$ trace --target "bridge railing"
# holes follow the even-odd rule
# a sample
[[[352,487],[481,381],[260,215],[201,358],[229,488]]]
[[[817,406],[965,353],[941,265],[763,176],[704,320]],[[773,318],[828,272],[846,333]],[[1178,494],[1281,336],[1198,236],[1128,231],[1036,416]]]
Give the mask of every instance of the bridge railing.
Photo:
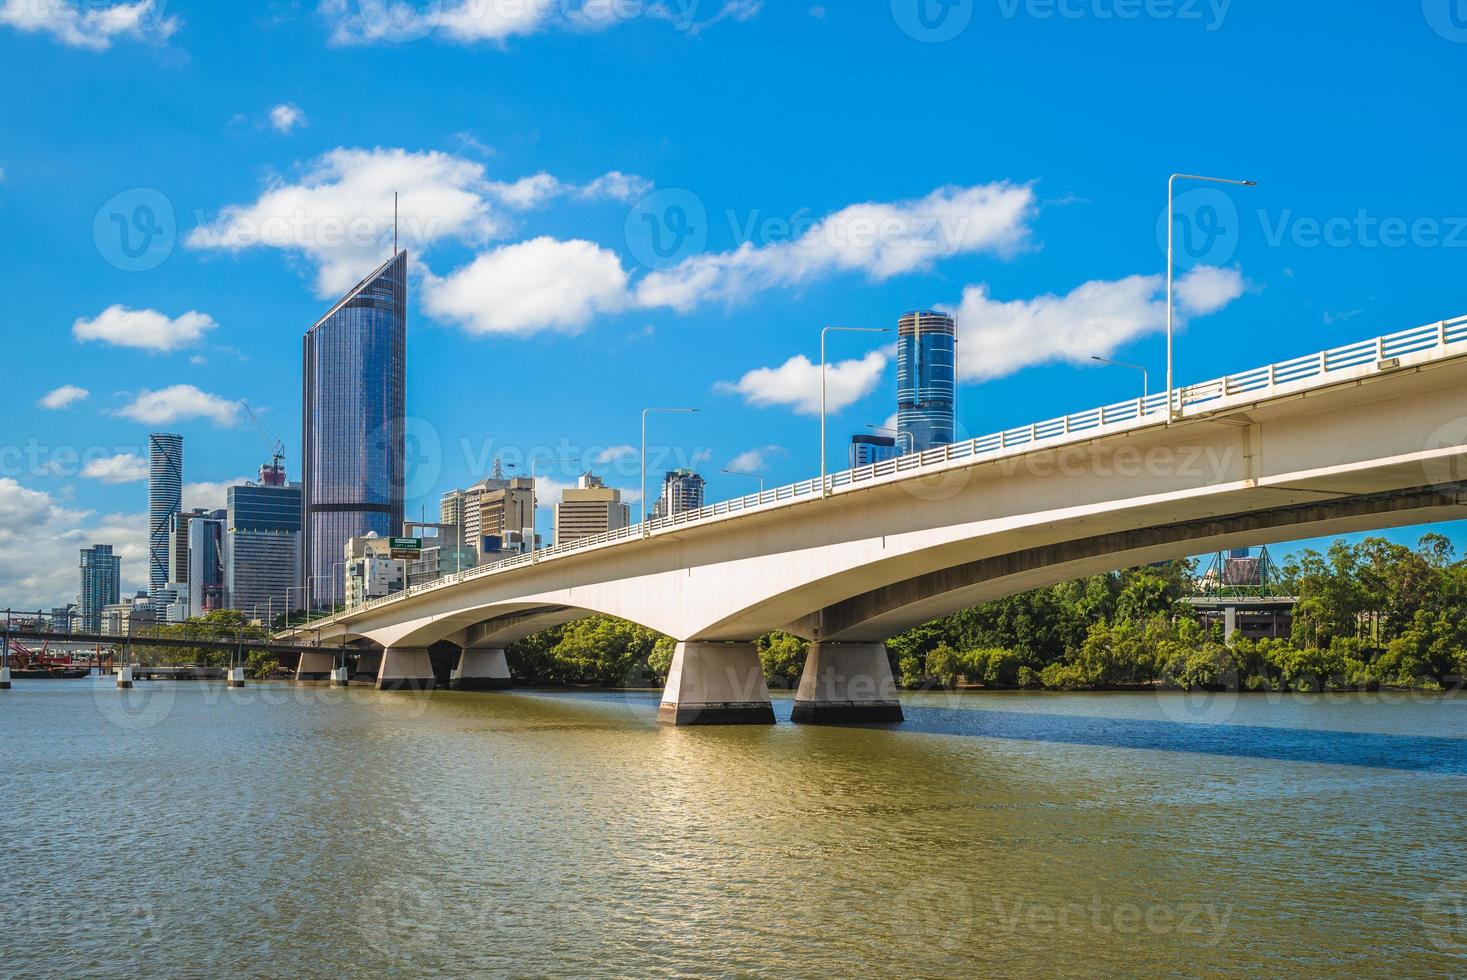
[[[815,478],[719,503],[482,566],[362,604],[323,621],[321,625],[417,595],[569,555],[584,552],[739,513],[778,506],[844,488],[947,466],[955,461],[982,460],[1042,445],[1055,445],[1095,433],[1154,424],[1167,418],[1169,396],[1161,392],[928,450],[829,475],[824,486]],[[1467,343],[1467,316],[1463,316],[1308,355],[1179,389],[1172,397],[1182,411],[1244,395],[1270,393],[1289,386],[1309,387],[1310,383],[1329,384],[1330,374]]]

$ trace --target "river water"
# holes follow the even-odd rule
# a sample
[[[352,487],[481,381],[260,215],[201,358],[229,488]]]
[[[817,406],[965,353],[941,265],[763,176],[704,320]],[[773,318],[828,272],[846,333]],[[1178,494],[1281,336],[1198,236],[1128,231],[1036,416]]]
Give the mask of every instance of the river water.
[[[1376,695],[1189,699],[1179,695],[908,695],[908,723],[894,728],[818,728],[788,725],[790,701],[776,699],[777,728],[672,729],[656,725],[656,694],[389,694],[278,683],[231,691],[203,682],[150,682],[127,694],[93,681],[19,682],[0,697],[0,976],[22,976],[695,975],[792,976],[1158,975],[1443,976],[1467,974],[1467,874],[1460,851],[1467,825],[1467,696]]]

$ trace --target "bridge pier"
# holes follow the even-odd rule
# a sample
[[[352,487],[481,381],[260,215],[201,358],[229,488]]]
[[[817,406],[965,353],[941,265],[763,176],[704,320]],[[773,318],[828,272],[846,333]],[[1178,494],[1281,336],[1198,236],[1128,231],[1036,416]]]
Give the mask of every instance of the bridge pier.
[[[230,688],[243,688],[245,685],[245,678],[244,669],[238,666],[229,668],[226,678],[226,686]]]
[[[752,643],[715,643],[681,642],[677,645],[658,715],[658,722],[677,725],[767,725],[775,723],[773,709],[756,646]]]
[[[505,651],[501,649],[466,649],[461,652],[457,668],[452,672],[451,689],[465,691],[489,691],[506,690],[513,686]]]
[[[0,690],[10,690],[12,686],[12,682],[11,671],[9,667],[0,667]]]
[[[376,685],[378,690],[426,690],[435,686],[435,677],[428,649],[401,649],[389,648],[383,652]]]
[[[354,677],[368,679],[375,681],[380,671],[383,656],[380,651],[363,652],[358,659]]]
[[[901,723],[904,718],[884,643],[829,643],[815,642],[810,645],[797,693],[791,721],[812,724]]]
[[[129,689],[134,686],[133,669],[132,665],[123,665],[118,672],[115,686],[119,689]]]
[[[332,653],[324,652],[302,652],[294,680],[301,681],[315,681],[328,679],[335,665],[335,658]]]

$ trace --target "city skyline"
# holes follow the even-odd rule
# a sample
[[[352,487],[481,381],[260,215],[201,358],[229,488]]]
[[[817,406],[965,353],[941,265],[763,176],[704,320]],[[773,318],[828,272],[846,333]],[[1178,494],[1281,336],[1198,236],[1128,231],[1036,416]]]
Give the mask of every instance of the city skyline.
[[[1311,3],[1284,10],[1233,10],[1227,31],[1186,23],[976,19],[970,32],[947,43],[923,43],[887,15],[768,7],[691,32],[641,19],[587,35],[541,33],[483,46],[436,34],[347,45],[315,11],[252,20],[205,8],[178,11],[168,36],[110,38],[98,48],[0,26],[0,55],[17,70],[61,63],[50,107],[23,100],[5,110],[14,141],[0,152],[0,208],[16,233],[0,244],[0,258],[13,271],[15,355],[42,366],[20,381],[1,493],[36,531],[48,576],[0,559],[0,592],[46,608],[73,596],[77,548],[110,541],[122,558],[126,594],[148,586],[147,433],[179,431],[189,443],[182,507],[224,508],[224,490],[268,456],[238,405],[247,399],[277,431],[292,433],[301,414],[297,338],[323,308],[391,254],[392,191],[401,191],[401,242],[415,251],[410,320],[408,516],[435,511],[441,491],[483,479],[496,455],[528,475],[533,457],[581,456],[584,462],[542,465],[539,524],[547,534],[558,490],[591,466],[636,507],[634,443],[639,412],[650,403],[699,405],[700,416],[656,422],[654,473],[688,466],[708,477],[710,501],[749,493],[748,469],[781,486],[818,472],[818,417],[812,407],[820,327],[832,323],[891,328],[906,310],[935,308],[959,315],[958,439],[1139,394],[1140,378],[1088,360],[1098,354],[1162,370],[1159,226],[1166,175],[1188,166],[1261,178],[1245,195],[1199,189],[1180,200],[1186,328],[1178,337],[1178,381],[1190,382],[1459,314],[1452,132],[1443,155],[1403,166],[1387,145],[1423,128],[1447,97],[1426,82],[1462,50],[1413,10],[1372,12],[1387,84],[1340,76],[1322,50],[1298,53],[1298,98],[1355,106],[1370,134],[1278,107],[1256,79],[1219,94],[1194,68],[1244,38],[1338,31]],[[957,78],[998,87],[1015,63],[1061,56],[1106,78],[1099,98],[1145,83],[1158,50],[1177,83],[1172,115],[1114,120],[1110,131],[1052,91],[1021,92],[1010,104],[975,107],[950,95]],[[845,460],[850,435],[893,422],[896,358],[886,339],[832,335],[831,460]],[[842,80],[829,112],[795,122],[754,108],[777,94],[774,79],[750,79],[751,98],[731,99],[711,79],[732,77],[752,45],[798,55],[784,84],[819,93]],[[592,92],[585,82],[639,60],[648,44],[692,89],[650,106],[624,78]],[[850,222],[871,213],[950,232],[935,254],[910,234],[860,248]],[[900,106],[902,130],[946,142],[941,152],[911,154],[904,139],[872,140],[866,118]],[[381,67],[345,86],[304,67],[361,57]],[[794,165],[770,169],[763,150],[727,140],[742,128],[779,142]],[[520,75],[531,54],[576,89],[539,91]],[[269,72],[235,71],[240,45],[283,52]],[[436,95],[486,84],[501,87],[514,107]],[[893,71],[869,80],[841,66],[878,50]],[[131,112],[122,92],[171,107],[177,123]],[[1102,161],[1077,160],[1073,143],[1103,136],[1112,152]],[[1265,153],[1238,149],[1239,130],[1280,134]],[[689,104],[714,106],[719,126],[689,117]],[[298,474],[302,447],[291,437],[286,460]],[[1317,147],[1339,146],[1321,174]],[[1205,96],[1206,113],[1180,112]],[[196,148],[179,126],[211,142]]]

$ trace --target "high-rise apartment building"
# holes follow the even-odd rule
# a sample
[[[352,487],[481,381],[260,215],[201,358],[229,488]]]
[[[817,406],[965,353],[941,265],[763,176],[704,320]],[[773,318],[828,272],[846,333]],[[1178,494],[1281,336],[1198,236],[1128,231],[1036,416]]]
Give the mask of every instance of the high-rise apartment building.
[[[302,587],[313,577],[321,583],[320,604],[342,602],[340,579],[331,574],[350,539],[374,533],[387,537],[401,533],[404,515],[407,252],[398,252],[352,290],[308,331],[303,341],[303,378]]]
[[[660,498],[654,508],[653,519],[659,519],[676,515],[683,512],[701,509],[704,505],[704,494],[706,482],[699,474],[690,470],[682,469],[666,472]]]
[[[252,616],[264,617],[276,610],[284,610],[288,591],[296,582],[299,570],[301,526],[301,489],[299,484],[262,483],[232,487],[227,490],[225,541],[225,589],[228,606]]]
[[[580,477],[576,487],[563,490],[562,499],[554,508],[554,542],[558,545],[624,528],[630,524],[629,506],[622,502],[620,490],[606,487],[600,478],[588,473]]]
[[[149,559],[148,582],[150,596],[160,592],[169,581],[170,549],[169,533],[173,525],[173,519],[182,509],[183,465],[183,438],[178,434],[154,433],[149,435]]]
[[[909,452],[922,452],[934,447],[951,444],[955,439],[956,325],[952,316],[932,311],[907,313],[899,322],[898,359],[898,419],[899,439],[902,449]]]
[[[114,554],[112,545],[96,545],[80,551],[80,585],[79,602],[82,631],[93,633],[99,632],[102,624],[102,611],[106,606],[118,603],[120,598],[120,557]]]

